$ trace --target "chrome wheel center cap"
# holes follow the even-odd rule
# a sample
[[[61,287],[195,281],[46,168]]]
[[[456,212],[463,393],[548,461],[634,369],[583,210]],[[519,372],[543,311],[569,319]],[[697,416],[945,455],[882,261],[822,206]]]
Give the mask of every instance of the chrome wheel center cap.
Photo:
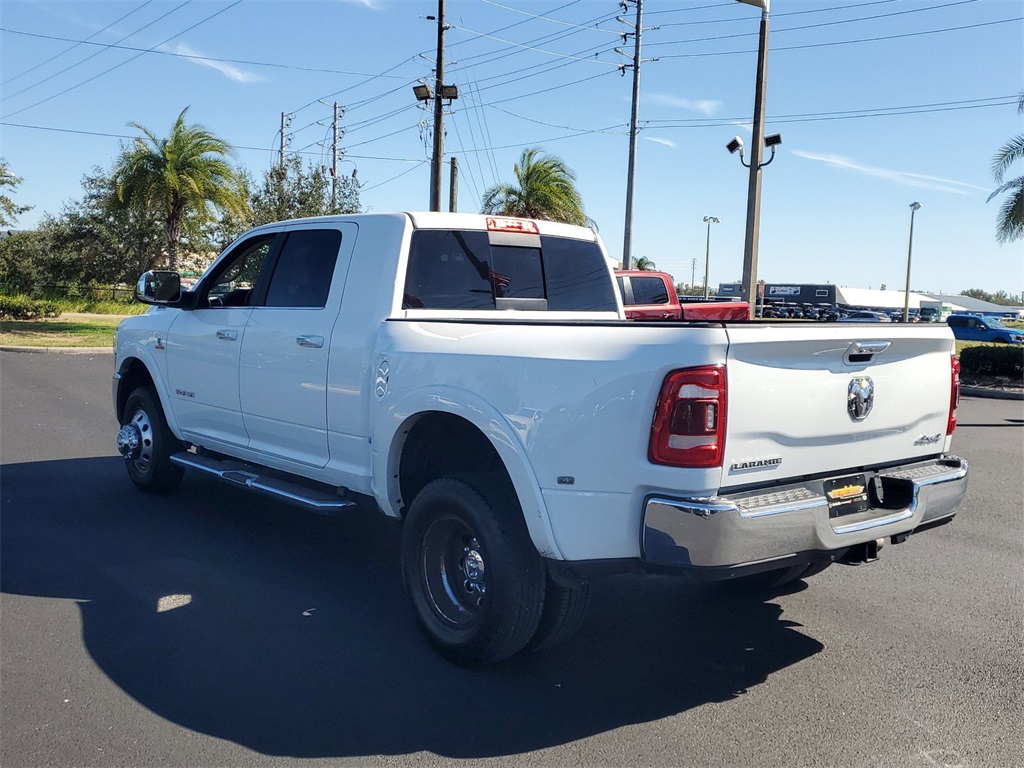
[[[485,570],[485,564],[483,558],[477,550],[466,546],[464,551],[463,566],[463,571],[467,581],[467,586],[482,591],[484,586]]]
[[[141,435],[137,427],[133,424],[129,423],[122,426],[117,435],[117,445],[118,451],[124,458],[131,459],[137,458],[140,452],[141,440]]]

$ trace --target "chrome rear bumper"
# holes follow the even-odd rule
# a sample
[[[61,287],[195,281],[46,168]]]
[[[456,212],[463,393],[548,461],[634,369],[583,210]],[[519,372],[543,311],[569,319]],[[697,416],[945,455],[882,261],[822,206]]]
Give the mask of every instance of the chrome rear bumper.
[[[822,479],[773,488],[701,499],[654,495],[645,500],[640,557],[648,564],[673,567],[725,567],[747,565],[810,553],[834,552],[879,539],[905,536],[921,526],[953,518],[967,490],[968,463],[961,458],[948,455],[941,458],[865,473],[870,481],[882,484],[888,503],[842,517],[831,517]]]

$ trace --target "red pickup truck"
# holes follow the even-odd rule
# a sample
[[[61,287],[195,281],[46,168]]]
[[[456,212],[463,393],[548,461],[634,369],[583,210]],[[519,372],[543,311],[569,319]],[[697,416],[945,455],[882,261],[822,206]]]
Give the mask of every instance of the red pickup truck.
[[[689,302],[681,303],[673,285],[671,276],[663,272],[639,270],[616,270],[616,280],[628,319],[647,320],[698,320],[731,321],[749,319],[748,305],[742,302],[730,301]]]

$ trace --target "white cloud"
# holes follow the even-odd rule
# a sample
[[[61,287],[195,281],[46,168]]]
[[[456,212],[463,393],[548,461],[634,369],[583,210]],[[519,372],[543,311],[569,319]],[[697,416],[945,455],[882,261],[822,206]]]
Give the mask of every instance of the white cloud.
[[[379,9],[379,3],[375,0],[342,0],[342,2],[355,5],[360,5],[370,9],[375,10]]]
[[[721,107],[723,102],[717,100],[703,99],[696,100],[675,96],[668,94],[654,92],[646,95],[645,99],[651,102],[698,113],[708,117],[713,116]]]
[[[647,136],[643,136],[642,138],[655,143],[661,144],[668,147],[672,148],[676,148],[676,143],[670,140],[662,138]]]
[[[229,63],[201,58],[189,58],[188,61],[217,70],[226,77],[237,82],[246,83],[257,82],[263,79],[253,73],[247,72]],[[186,44],[179,42],[170,50],[175,53],[190,57],[198,57],[203,55]]]
[[[968,190],[990,191],[985,188],[944,178],[864,165],[850,158],[838,155],[813,153],[795,150],[791,153],[803,158],[882,179],[906,186],[965,195],[969,194]]]

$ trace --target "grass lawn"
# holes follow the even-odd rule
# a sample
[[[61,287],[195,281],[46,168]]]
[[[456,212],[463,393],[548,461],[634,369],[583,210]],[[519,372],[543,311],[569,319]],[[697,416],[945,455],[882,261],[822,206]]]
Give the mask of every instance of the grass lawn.
[[[101,347],[112,348],[113,334],[122,317],[114,315],[95,315],[97,316],[73,317],[63,316],[55,319],[19,321],[11,320],[0,320],[0,346],[52,347]]]

